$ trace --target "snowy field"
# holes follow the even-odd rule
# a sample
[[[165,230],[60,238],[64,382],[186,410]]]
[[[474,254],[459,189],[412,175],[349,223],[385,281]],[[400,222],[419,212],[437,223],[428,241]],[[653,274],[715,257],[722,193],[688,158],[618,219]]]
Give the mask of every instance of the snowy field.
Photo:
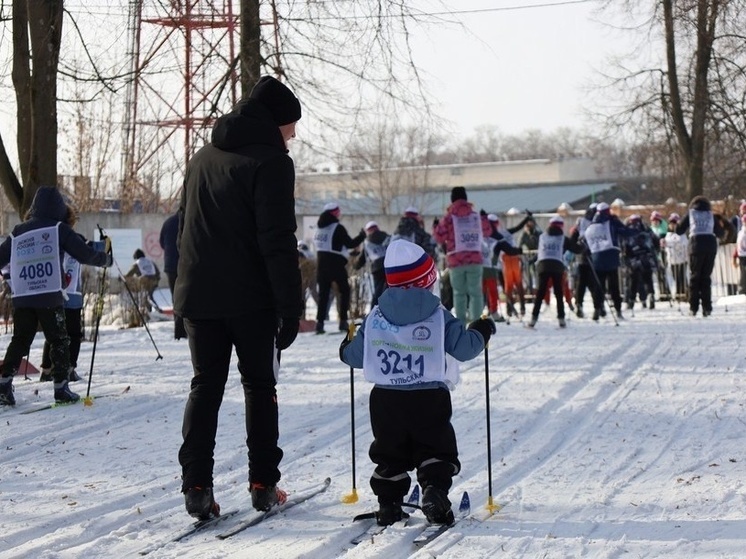
[[[409,526],[352,548],[348,540],[361,529],[350,518],[376,507],[367,483],[372,469],[366,453],[371,437],[367,413],[368,387],[357,370],[355,389],[357,504],[343,504],[340,499],[351,492],[350,370],[338,360],[339,334],[302,334],[284,356],[279,386],[283,487],[291,494],[331,476],[330,491],[227,540],[216,540],[214,529],[151,552],[148,558],[233,558],[288,559],[441,557],[446,558],[743,558],[746,554],[746,353],[746,302],[742,296],[719,300],[710,318],[688,317],[685,308],[661,303],[654,311],[639,309],[616,326],[610,317],[598,323],[571,316],[566,330],[557,328],[553,307],[544,311],[534,332],[518,324],[500,325],[489,346],[492,496],[504,509],[486,519],[489,492],[486,432],[485,362],[482,357],[462,365],[462,381],[453,394],[454,418],[464,470],[455,480],[452,498],[467,489],[472,498],[472,517],[419,551],[410,544],[423,520],[415,513]],[[191,374],[187,343],[173,340],[171,322],[152,322],[149,327],[163,359],[156,361],[157,354],[145,330],[103,326],[96,353],[91,394],[97,397],[91,407],[77,405],[26,414],[20,413],[52,398],[51,384],[15,377],[17,407],[0,409],[0,558],[138,558],[138,551],[175,534],[193,521],[183,510],[177,457],[182,415]],[[223,405],[216,452],[215,493],[224,511],[238,507],[251,514],[247,489],[242,392],[234,369]],[[93,344],[84,343],[78,372],[87,376]],[[42,339],[38,336],[31,353],[31,363],[40,363]],[[73,385],[84,396],[86,381]],[[3,352],[10,338],[0,335]]]

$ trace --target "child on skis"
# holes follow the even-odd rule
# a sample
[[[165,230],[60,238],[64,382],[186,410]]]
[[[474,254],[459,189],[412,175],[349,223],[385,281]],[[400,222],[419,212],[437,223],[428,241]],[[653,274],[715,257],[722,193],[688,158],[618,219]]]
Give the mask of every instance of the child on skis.
[[[468,328],[441,305],[440,299],[431,292],[438,275],[433,259],[418,246],[401,238],[390,243],[385,256],[384,265],[388,287],[351,341],[345,339],[340,348],[340,359],[352,367],[363,368],[365,378],[374,384],[370,397],[370,414],[374,440],[368,453],[376,467],[370,481],[371,488],[378,499],[377,524],[388,525],[404,518],[402,502],[410,487],[409,471],[416,469],[418,481],[423,490],[422,509],[430,523],[449,524],[454,520],[448,495],[453,476],[460,470],[456,437],[451,421],[452,408],[449,390],[458,382],[458,366],[448,356],[464,362],[479,355],[495,330],[494,321],[484,318],[473,321]]]

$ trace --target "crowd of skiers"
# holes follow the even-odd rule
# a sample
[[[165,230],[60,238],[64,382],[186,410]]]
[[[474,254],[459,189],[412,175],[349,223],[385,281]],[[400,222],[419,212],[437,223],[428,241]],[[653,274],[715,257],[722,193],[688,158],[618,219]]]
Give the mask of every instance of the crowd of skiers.
[[[526,325],[533,327],[539,318],[542,302],[548,305],[551,291],[555,294],[558,325],[566,327],[566,307],[579,318],[589,316],[596,321],[613,311],[615,319],[623,318],[624,309],[633,311],[637,304],[654,310],[657,300],[688,302],[690,314],[708,316],[712,313],[711,279],[719,240],[736,238],[734,232],[739,231],[732,265],[741,269],[739,293],[746,293],[746,238],[740,225],[746,214],[746,203],[742,204],[736,224],[713,211],[710,202],[701,195],[693,199],[683,217],[676,213],[664,216],[656,210],[646,217],[634,213],[622,220],[607,203],[594,203],[570,225],[559,214],[551,218],[545,231],[541,231],[530,211],[514,227],[506,227],[497,214],[475,209],[462,186],[451,191],[451,203],[443,217],[435,219],[429,234],[416,208],[408,207],[392,235],[381,230],[376,222],[370,220],[355,238],[351,238],[339,222],[340,208],[336,203],[327,204],[318,222],[314,252],[305,242],[298,243],[301,259],[309,268],[304,275],[306,286],[317,304],[316,332],[323,333],[333,289],[338,295],[339,330],[345,331],[349,328],[350,295],[348,270],[367,270],[369,293],[362,315],[375,305],[386,286],[382,263],[388,243],[402,237],[419,245],[440,264],[440,295],[444,305],[465,323],[486,313],[496,321],[527,315],[527,302],[534,302]],[[316,297],[316,286],[326,298]],[[320,281],[334,276],[334,282]]]

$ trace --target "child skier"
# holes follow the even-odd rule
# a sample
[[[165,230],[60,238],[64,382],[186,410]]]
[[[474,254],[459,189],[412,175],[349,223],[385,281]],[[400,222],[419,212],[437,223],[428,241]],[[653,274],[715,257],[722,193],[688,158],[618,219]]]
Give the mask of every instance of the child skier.
[[[68,388],[70,364],[69,341],[63,307],[64,297],[63,272],[62,265],[64,252],[68,253],[81,263],[108,268],[112,263],[109,241],[105,239],[107,251],[100,252],[91,247],[64,221],[67,215],[67,207],[57,187],[42,186],[37,191],[24,222],[14,227],[11,234],[0,246],[0,267],[10,264],[13,293],[13,312],[14,332],[5,354],[0,381],[0,405],[15,405],[12,381],[23,356],[31,345],[39,324],[50,344],[55,402],[66,403],[78,401],[80,396]]]
[[[446,356],[465,361],[478,356],[496,329],[491,319],[478,319],[465,328],[462,322],[445,309],[432,291],[437,275],[435,263],[420,247],[401,238],[390,243],[385,256],[384,267],[388,286],[352,341],[344,340],[340,348],[340,357],[348,366],[363,368],[365,379],[375,384],[370,395],[370,414],[374,440],[368,453],[376,467],[369,483],[380,504],[375,517],[379,525],[389,525],[403,518],[402,502],[410,487],[409,471],[416,469],[418,482],[423,489],[422,509],[430,523],[449,524],[454,520],[448,495],[453,476],[460,470],[455,432],[450,421],[452,412],[449,389],[458,382],[458,366]]]

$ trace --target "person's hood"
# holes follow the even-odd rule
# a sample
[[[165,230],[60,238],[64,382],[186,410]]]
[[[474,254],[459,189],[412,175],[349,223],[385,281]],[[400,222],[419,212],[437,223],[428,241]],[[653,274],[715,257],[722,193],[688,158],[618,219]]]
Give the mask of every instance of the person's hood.
[[[448,212],[459,217],[468,215],[473,212],[473,204],[465,200],[460,199],[453,202],[448,208]]]
[[[608,212],[596,212],[596,213],[592,221],[594,223],[603,223],[611,220],[611,214]]]
[[[252,144],[265,144],[277,146],[286,151],[287,150],[278,126],[274,122],[269,111],[260,103],[251,99],[247,99],[238,103],[231,112],[218,118],[212,130],[211,141],[213,146],[224,151],[231,151]]]
[[[56,221],[64,221],[67,214],[67,206],[60,192],[56,187],[46,186],[42,186],[37,190],[28,213],[29,217],[35,218],[48,219]]]
[[[709,200],[703,196],[696,196],[691,200],[689,207],[694,210],[699,211],[711,211],[711,204]]]
[[[428,290],[421,288],[411,288],[407,289],[395,287],[388,287],[379,298],[378,305],[381,311],[388,322],[399,325],[410,324],[424,319],[432,315],[441,303],[440,299]]]
[[[333,214],[331,210],[329,210],[322,212],[317,222],[317,226],[320,228],[324,228],[334,223],[339,221],[338,217]]]

